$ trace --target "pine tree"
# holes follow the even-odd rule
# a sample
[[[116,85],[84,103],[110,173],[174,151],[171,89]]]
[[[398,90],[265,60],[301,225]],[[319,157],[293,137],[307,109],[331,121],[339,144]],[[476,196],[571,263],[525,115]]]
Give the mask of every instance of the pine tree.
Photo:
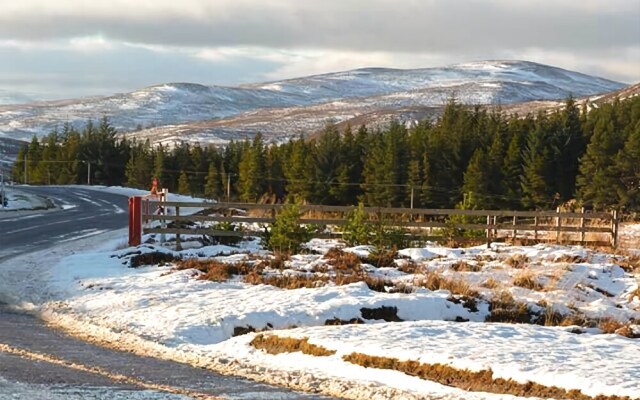
[[[15,163],[13,164],[12,171],[12,180],[16,182],[26,183],[25,180],[24,169],[25,163],[25,159],[27,155],[27,146],[21,146],[18,151]]]
[[[165,151],[163,145],[159,144],[155,151],[154,164],[153,168],[154,172],[153,173],[154,177],[158,180],[159,187],[165,187],[166,184],[165,179],[166,179],[165,174]]]
[[[219,167],[215,162],[210,162],[205,187],[205,196],[210,199],[220,199],[223,195],[223,190]]]
[[[597,208],[602,208],[622,203],[618,194],[624,190],[616,167],[612,161],[615,156],[624,146],[623,137],[615,126],[617,122],[614,113],[615,108],[612,106],[599,110],[593,133],[585,154],[580,163],[580,174],[577,179],[578,197],[585,205],[591,205]]]
[[[292,142],[290,153],[287,160],[284,173],[287,180],[286,185],[287,196],[289,201],[295,203],[302,203],[307,201],[312,197],[314,186],[314,177],[315,169],[312,156],[306,144],[303,139],[299,139]]]
[[[620,204],[628,209],[640,210],[640,123],[636,123],[635,127],[627,139],[623,148],[615,157],[615,167],[620,177],[621,184],[618,188],[618,196],[620,199]]]
[[[521,135],[517,132],[512,135],[502,167],[503,178],[501,179],[502,188],[501,192],[504,196],[504,205],[510,209],[517,209],[521,207],[522,189],[521,183],[523,171],[522,147],[523,147]]]
[[[474,201],[474,205],[481,209],[491,209],[494,205],[493,196],[490,190],[492,184],[491,179],[491,166],[487,159],[486,155],[482,149],[477,149],[473,155],[464,174],[464,180],[462,189],[463,193],[472,194]]]
[[[189,180],[185,171],[181,171],[180,176],[178,182],[178,193],[185,195],[190,195],[191,193],[191,189],[189,184]]]

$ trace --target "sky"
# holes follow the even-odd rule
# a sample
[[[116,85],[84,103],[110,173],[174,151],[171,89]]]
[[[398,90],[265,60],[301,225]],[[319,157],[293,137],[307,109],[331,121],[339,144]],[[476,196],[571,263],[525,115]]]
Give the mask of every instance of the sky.
[[[118,93],[167,82],[188,82],[223,85],[268,81],[366,67],[425,68],[478,60],[517,59],[552,65],[627,83],[640,82],[640,0],[0,0],[0,93],[35,99],[67,98]]]

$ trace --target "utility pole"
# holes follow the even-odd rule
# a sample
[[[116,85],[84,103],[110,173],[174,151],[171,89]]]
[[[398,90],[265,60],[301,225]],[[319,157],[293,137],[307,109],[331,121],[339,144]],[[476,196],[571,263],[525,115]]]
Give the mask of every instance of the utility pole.
[[[414,207],[414,188],[415,187],[411,186],[411,197],[410,208],[413,209]]]
[[[24,157],[24,184],[27,184],[27,154],[25,154]]]
[[[228,174],[227,179],[227,202],[230,202],[230,188],[231,174]]]
[[[6,198],[5,197],[4,178],[4,172],[0,170],[0,205],[4,210],[5,206],[5,202]]]
[[[91,164],[88,160],[87,165],[87,185],[91,185]]]

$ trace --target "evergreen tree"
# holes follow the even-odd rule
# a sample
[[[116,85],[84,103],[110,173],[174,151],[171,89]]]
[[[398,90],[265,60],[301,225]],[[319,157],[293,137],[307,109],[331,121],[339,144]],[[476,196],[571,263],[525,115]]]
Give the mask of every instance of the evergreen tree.
[[[166,185],[165,178],[166,180],[165,173],[166,168],[165,163],[165,151],[163,146],[160,143],[156,149],[154,160],[153,173],[154,177],[158,180],[159,187],[165,187]]]
[[[241,199],[248,202],[256,202],[264,192],[266,185],[264,184],[265,172],[265,157],[261,134],[258,133],[251,144],[246,144],[243,150],[242,157],[239,166],[239,190]]]
[[[12,168],[12,180],[16,182],[26,183],[25,180],[24,168],[25,166],[25,159],[27,155],[27,146],[21,146],[18,151],[17,156]]]
[[[616,123],[613,107],[604,107],[600,112],[589,144],[580,165],[580,174],[577,179],[578,197],[585,205],[591,205],[597,208],[603,208],[622,203],[619,195],[624,189],[615,165],[612,161],[615,156],[624,146],[623,137],[615,127]]]
[[[474,205],[481,209],[490,209],[494,207],[493,195],[491,192],[492,181],[491,183],[491,166],[483,150],[479,147],[473,155],[464,174],[464,180],[462,189],[463,193],[470,194],[474,200]]]
[[[618,196],[620,199],[620,204],[628,209],[640,210],[640,122],[637,122],[635,127],[627,139],[623,148],[615,157],[615,167],[620,177],[621,185],[618,186]]]
[[[189,184],[189,180],[185,171],[181,171],[180,174],[178,182],[178,193],[185,195],[190,195],[191,193],[191,189]]]
[[[220,199],[223,195],[224,191],[223,188],[220,174],[219,167],[215,162],[210,162],[205,187],[205,197],[212,199]]]

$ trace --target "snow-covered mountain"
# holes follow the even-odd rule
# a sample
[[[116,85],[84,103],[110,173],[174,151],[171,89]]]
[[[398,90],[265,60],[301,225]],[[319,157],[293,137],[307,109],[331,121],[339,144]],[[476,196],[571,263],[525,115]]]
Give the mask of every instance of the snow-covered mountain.
[[[217,143],[253,135],[260,131],[275,141],[317,129],[329,119],[342,122],[371,113],[393,114],[406,112],[412,108],[439,107],[451,98],[470,104],[510,104],[536,100],[559,100],[570,96],[586,96],[609,92],[626,86],[620,83],[558,68],[525,61],[484,61],[437,68],[405,70],[381,68],[368,68],[265,83],[243,85],[235,87],[209,86],[187,83],[173,83],[154,86],[133,92],[109,96],[56,101],[47,101],[15,105],[0,105],[0,137],[28,140],[33,134],[42,135],[68,121],[77,125],[106,116],[120,130],[142,138],[147,137],[155,141],[172,141],[181,140]]]

